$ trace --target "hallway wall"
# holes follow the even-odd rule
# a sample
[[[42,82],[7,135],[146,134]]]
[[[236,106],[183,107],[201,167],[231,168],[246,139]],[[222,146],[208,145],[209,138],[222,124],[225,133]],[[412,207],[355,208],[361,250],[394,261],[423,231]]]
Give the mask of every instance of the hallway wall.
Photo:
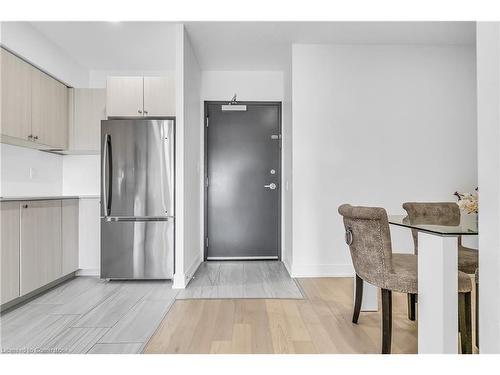
[[[344,230],[337,208],[342,203],[385,207],[390,214],[403,214],[401,204],[406,201],[454,201],[453,191],[472,191],[477,185],[476,83],[475,48],[471,46],[445,45],[294,45],[292,50],[293,114],[293,276],[335,276],[352,274],[351,260],[344,238]],[[411,237],[408,232],[393,230],[393,247],[395,252],[412,252]]]

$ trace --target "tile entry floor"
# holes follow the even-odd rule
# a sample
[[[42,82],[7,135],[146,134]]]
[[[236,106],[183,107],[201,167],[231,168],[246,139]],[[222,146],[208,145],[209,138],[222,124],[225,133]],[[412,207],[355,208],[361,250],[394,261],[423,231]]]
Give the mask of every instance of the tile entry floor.
[[[246,298],[257,299],[261,298],[276,299],[302,299],[303,296],[295,280],[290,277],[283,263],[279,261],[209,261],[201,264],[187,288],[179,292],[176,299],[211,299]]]

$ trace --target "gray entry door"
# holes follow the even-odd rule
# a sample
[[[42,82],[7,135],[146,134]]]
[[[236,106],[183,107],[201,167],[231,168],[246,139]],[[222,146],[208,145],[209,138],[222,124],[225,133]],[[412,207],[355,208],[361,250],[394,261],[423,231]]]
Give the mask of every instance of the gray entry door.
[[[208,185],[206,189],[206,259],[242,259],[247,258],[276,259],[280,258],[280,190],[281,174],[280,157],[281,103],[238,103],[247,105],[247,111],[222,111],[222,103],[206,102],[205,114],[208,119],[206,130],[206,174]]]

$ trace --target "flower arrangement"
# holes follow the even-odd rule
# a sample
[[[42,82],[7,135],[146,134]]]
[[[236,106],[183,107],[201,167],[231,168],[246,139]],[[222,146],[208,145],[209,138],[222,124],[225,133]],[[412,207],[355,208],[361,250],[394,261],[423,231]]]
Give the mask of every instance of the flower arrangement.
[[[460,208],[460,209],[464,211],[469,214],[477,214],[478,212],[478,189],[477,187],[473,193],[467,193],[455,192],[454,194],[458,199],[457,205],[458,204]]]

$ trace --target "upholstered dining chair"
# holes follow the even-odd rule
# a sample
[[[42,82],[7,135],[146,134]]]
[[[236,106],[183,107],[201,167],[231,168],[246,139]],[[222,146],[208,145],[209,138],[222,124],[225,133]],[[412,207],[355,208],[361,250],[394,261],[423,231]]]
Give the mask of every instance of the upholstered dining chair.
[[[460,224],[460,210],[458,205],[453,202],[407,202],[402,205],[408,215],[408,217],[412,223],[417,223],[450,226],[455,226]],[[458,236],[458,269],[463,272],[469,274],[474,274],[478,266],[478,251],[474,249],[469,248],[462,245],[461,236]],[[408,294],[408,319],[415,320],[416,300],[415,296]],[[412,230],[414,246],[414,254],[418,254],[418,231]]]
[[[417,256],[413,254],[403,254],[393,253],[389,225],[386,211],[382,208],[372,207],[357,207],[345,204],[339,207],[338,211],[343,218],[346,242],[349,246],[353,264],[356,274],[355,299],[353,318],[353,323],[357,324],[360,313],[364,281],[381,288],[382,304],[382,353],[387,354],[391,352],[392,327],[392,291],[416,295],[418,290],[417,267]],[[461,341],[462,353],[472,353],[471,300],[472,282],[466,274],[459,272],[458,280],[459,302],[459,327],[461,334]]]
[[[479,269],[476,269],[475,274],[475,296],[476,294],[475,302],[476,300],[475,307],[475,343],[477,348],[479,349]]]

